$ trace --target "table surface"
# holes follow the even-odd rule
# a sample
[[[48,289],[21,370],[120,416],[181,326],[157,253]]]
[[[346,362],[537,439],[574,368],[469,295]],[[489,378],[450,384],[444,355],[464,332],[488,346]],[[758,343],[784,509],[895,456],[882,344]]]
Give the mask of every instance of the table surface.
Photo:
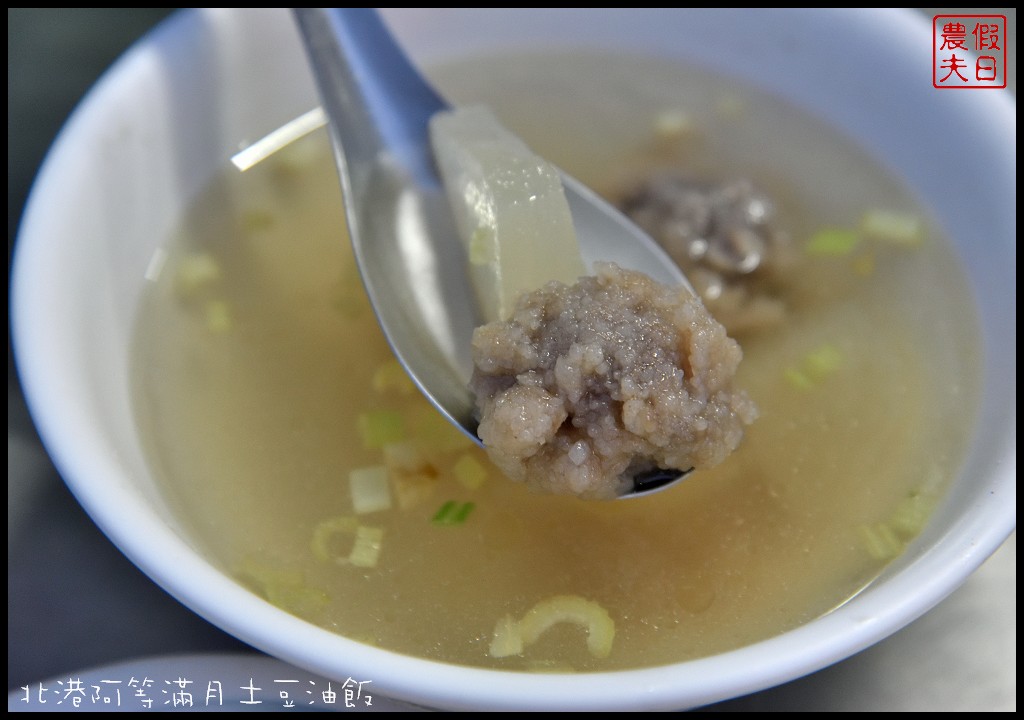
[[[268,661],[254,649],[214,627],[168,596],[128,561],[93,524],[64,485],[37,437],[19,386],[9,342],[8,413],[9,585],[8,640],[8,683],[13,709],[27,709],[17,701],[23,687],[66,679],[90,669],[124,662],[153,675],[167,655],[186,654],[219,661],[223,653],[238,653],[255,668]],[[710,707],[715,710],[1016,710],[1016,538],[1015,534],[975,575],[941,604],[896,635],[843,662],[788,684]],[[132,42],[174,9],[9,9],[9,262],[23,203],[44,154],[77,101],[100,74]],[[998,9],[1008,16],[1011,51],[1015,60],[1015,9]],[[1015,61],[1009,68],[1011,91],[1015,92]],[[929,15],[950,9],[925,9]]]

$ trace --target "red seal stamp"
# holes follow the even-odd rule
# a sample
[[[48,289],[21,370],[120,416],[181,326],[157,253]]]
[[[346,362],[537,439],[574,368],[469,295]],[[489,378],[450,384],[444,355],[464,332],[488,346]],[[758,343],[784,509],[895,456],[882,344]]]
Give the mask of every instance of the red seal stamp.
[[[1005,15],[936,15],[933,19],[933,86],[940,89],[959,88],[1007,88],[1007,20]]]

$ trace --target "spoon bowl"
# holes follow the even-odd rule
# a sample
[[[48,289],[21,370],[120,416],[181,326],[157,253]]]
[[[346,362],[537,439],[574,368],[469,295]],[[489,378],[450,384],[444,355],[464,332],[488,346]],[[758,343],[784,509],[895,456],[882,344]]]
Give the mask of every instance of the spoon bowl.
[[[429,131],[429,119],[449,106],[407,58],[375,11],[367,8],[298,8],[293,11],[310,60],[328,123],[344,197],[349,233],[366,291],[391,348],[414,382],[442,414],[480,445],[474,399],[468,385],[472,370],[470,351],[473,330],[483,323],[466,268],[468,262],[456,232],[442,183],[433,161]],[[603,260],[645,273],[662,284],[692,288],[679,268],[647,234],[588,188],[563,172],[562,181],[586,267]],[[685,474],[674,470],[658,470],[636,477],[630,498],[667,487]]]

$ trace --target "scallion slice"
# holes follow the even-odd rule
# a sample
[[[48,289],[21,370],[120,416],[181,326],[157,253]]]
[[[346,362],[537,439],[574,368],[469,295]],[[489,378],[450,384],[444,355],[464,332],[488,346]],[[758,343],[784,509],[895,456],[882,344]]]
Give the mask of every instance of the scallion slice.
[[[475,503],[471,502],[460,503],[455,500],[450,500],[443,504],[431,520],[432,524],[443,526],[456,526],[464,524],[468,517],[475,507]]]

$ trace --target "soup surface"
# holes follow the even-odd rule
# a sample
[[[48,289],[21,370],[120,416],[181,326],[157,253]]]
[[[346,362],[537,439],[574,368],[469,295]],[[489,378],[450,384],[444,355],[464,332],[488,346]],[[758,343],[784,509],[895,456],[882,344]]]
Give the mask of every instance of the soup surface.
[[[230,170],[196,202],[145,302],[136,337],[138,415],[153,465],[195,542],[230,573],[274,604],[333,631],[395,651],[462,664],[526,670],[599,670],[637,667],[700,657],[768,638],[828,612],[858,592],[913,540],[959,464],[973,416],[977,363],[972,304],[953,255],[906,191],[866,155],[810,117],[702,72],[635,58],[598,56],[483,58],[437,70],[435,80],[451,98],[486,103],[537,152],[616,200],[662,170],[677,169],[708,183],[748,178],[774,202],[775,226],[792,238],[793,257],[780,290],[781,322],[737,331],[744,355],[737,380],[761,411],[737,451],[722,464],[652,497],[605,502],[539,494],[505,478],[420,398],[393,361],[366,299],[343,230],[343,213],[326,135],[312,135],[245,173]],[[535,606],[558,621],[518,646],[499,642]],[[587,622],[603,643],[587,643]]]

